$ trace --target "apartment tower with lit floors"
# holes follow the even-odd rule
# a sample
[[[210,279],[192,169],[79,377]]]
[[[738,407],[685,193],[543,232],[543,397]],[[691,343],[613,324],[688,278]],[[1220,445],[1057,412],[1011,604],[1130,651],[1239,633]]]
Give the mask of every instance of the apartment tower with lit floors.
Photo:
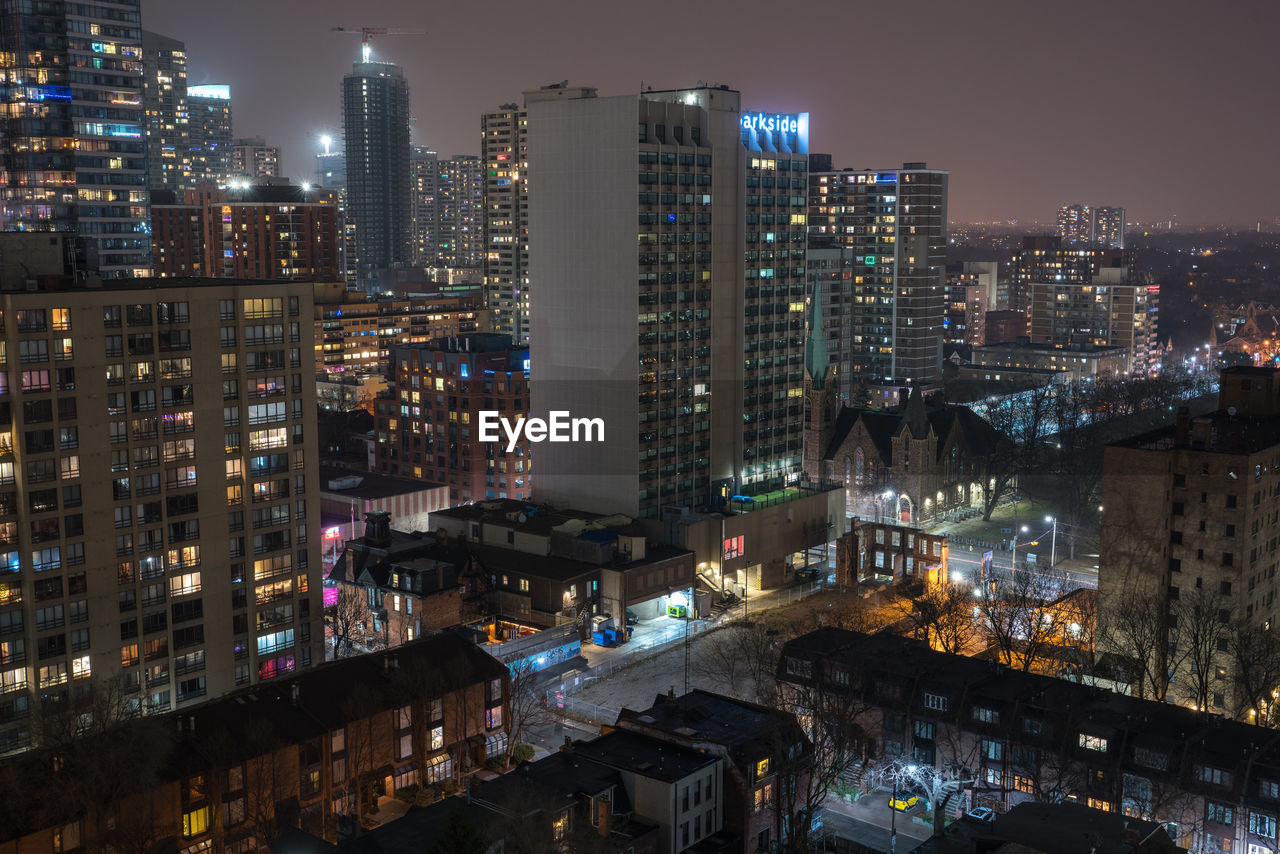
[[[905,163],[901,169],[825,172],[810,175],[809,240],[813,249],[841,249],[838,264],[853,263],[842,309],[848,319],[841,334],[850,338],[837,349],[847,354],[848,364],[836,366],[843,372],[842,389],[848,389],[849,383],[936,386],[941,382],[941,351],[946,303],[945,264],[949,172],[929,169],[925,163]],[[829,340],[828,349],[837,350]]]
[[[5,80],[5,110],[0,119],[0,231],[64,232],[74,234],[78,268],[109,278],[150,275],[150,256],[140,0],[123,0],[107,3],[6,3],[0,11],[0,69]]]
[[[311,283],[156,280],[106,280],[101,288],[23,290],[0,293],[6,373],[0,404],[0,755],[32,744],[33,709],[38,700],[83,699],[93,686],[118,685],[126,707],[147,714],[171,711],[322,662],[324,634],[320,585],[318,447],[315,434],[314,332]]]
[[[654,518],[663,506],[713,507],[735,495],[768,491],[800,478],[802,453],[808,116],[744,113],[739,92],[723,87],[704,87],[621,96],[530,99],[528,109],[532,416],[545,417],[553,410],[605,420],[605,443],[541,444],[532,449],[537,466],[536,499]]]

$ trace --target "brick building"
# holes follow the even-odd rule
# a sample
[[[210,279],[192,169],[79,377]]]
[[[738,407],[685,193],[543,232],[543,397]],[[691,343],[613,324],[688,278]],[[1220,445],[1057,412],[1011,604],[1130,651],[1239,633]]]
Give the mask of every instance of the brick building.
[[[366,645],[392,647],[432,634],[462,622],[462,592],[459,581],[472,559],[461,543],[418,533],[408,534],[392,530],[389,513],[374,511],[366,515],[364,536],[347,542],[344,552],[327,578],[337,587],[350,586],[363,598],[366,610],[354,640]]]
[[[825,627],[790,641],[783,649],[777,677],[788,708],[819,702],[815,697],[847,698],[836,706],[855,710],[866,758],[859,771],[867,779],[897,762],[925,768],[926,785],[911,790],[954,813],[968,804],[989,806],[1000,812],[1029,801],[1069,801],[1132,818],[1159,821],[1181,846],[1200,851],[1248,854],[1277,850],[1277,820],[1280,816],[1280,738],[1275,731],[1222,719],[1181,706],[1112,693],[1080,683],[1011,669],[989,661],[932,651],[924,643],[884,633],[872,635]]]
[[[683,548],[659,544],[650,538],[645,527],[624,516],[608,516],[569,509],[559,510],[507,499],[460,506],[432,514],[434,525],[449,538],[464,540],[475,559],[474,595],[483,601],[486,613],[547,626],[557,625],[567,617],[583,625],[589,616],[608,614],[620,621],[629,610],[642,620],[662,616],[677,593],[689,604],[695,585],[695,552]]]
[[[507,669],[469,642],[455,635],[442,635],[383,653],[347,659],[278,683],[257,687],[173,716],[146,719],[73,743],[75,750],[34,751],[0,767],[0,792],[8,819],[0,825],[0,854],[47,854],[158,842],[176,851],[247,854],[271,846],[286,828],[298,828],[334,842],[340,832],[350,832],[377,801],[397,788],[459,780],[507,748]],[[107,773],[125,783],[108,789],[70,785],[75,780]]]
[[[854,585],[861,581],[877,577],[905,581],[917,580],[927,583],[947,580],[949,549],[947,536],[929,533],[914,527],[854,520],[850,531],[837,542],[837,570],[839,582],[844,585]]]
[[[529,442],[523,435],[510,452],[506,442],[483,442],[480,438],[479,412],[495,410],[512,421],[529,413],[529,350],[512,346],[510,336],[493,333],[472,333],[394,349],[391,368],[392,396],[376,403],[377,471],[449,484],[451,502],[462,503],[498,498],[528,499],[531,495]]]
[[[1156,602],[1169,619],[1160,621],[1165,638],[1150,653],[1163,658],[1180,631],[1184,653],[1198,627],[1190,607],[1199,602],[1221,616],[1215,622],[1239,627],[1245,635],[1269,631],[1278,624],[1276,566],[1280,555],[1280,370],[1245,366],[1222,370],[1217,411],[1192,418],[1184,409],[1174,424],[1106,447],[1103,465],[1101,555],[1099,575],[1100,607],[1104,615],[1119,613],[1135,602]],[[1209,711],[1250,719],[1273,700],[1262,692],[1246,690],[1241,658],[1230,653],[1226,628],[1209,627],[1213,656],[1198,655],[1198,666],[1214,668],[1215,677],[1208,689],[1192,670],[1195,653],[1147,663],[1150,673],[1170,673],[1170,698],[1207,707]],[[1136,651],[1118,648],[1113,651],[1132,655]]]
[[[483,295],[479,288],[384,298],[347,290],[343,282],[316,284],[315,324],[316,330],[316,374],[384,372],[396,346],[427,343],[439,337],[458,336],[484,330],[488,323],[488,312],[483,307]]]
[[[161,277],[203,276],[216,278],[301,279],[329,282],[340,281],[339,209],[336,192],[274,182],[255,185],[247,189],[219,188],[207,182],[178,196],[175,191],[153,191],[152,212],[155,275]]]
[[[657,696],[654,705],[644,711],[621,709],[615,728],[667,741],[724,759],[723,829],[739,838],[742,852],[770,851],[788,838],[788,829],[801,821],[820,826],[820,815],[790,814],[796,806],[794,793],[805,791],[814,750],[793,714],[697,689],[678,697],[671,693]]]
[[[830,420],[811,422],[809,429],[818,433],[814,446],[822,449],[819,458],[806,462],[811,478],[845,483],[847,513],[863,517],[888,517],[905,524],[927,520],[953,509],[982,505],[984,461],[994,444],[1006,440],[968,407],[925,402],[921,391],[916,387],[904,407],[881,411],[843,407]]]

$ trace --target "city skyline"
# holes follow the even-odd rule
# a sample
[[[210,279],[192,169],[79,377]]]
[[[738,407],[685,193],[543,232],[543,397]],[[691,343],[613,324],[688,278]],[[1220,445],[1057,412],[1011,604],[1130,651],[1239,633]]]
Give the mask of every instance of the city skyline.
[[[791,13],[802,26],[778,30],[764,62],[739,49],[774,11],[745,4],[729,20],[714,4],[690,9],[662,0],[644,14],[705,35],[698,51],[657,51],[642,29],[625,27],[626,17],[564,7],[559,17],[535,6],[500,3],[490,14],[450,5],[428,13],[416,4],[386,0],[365,12],[328,0],[299,9],[252,6],[244,0],[213,7],[182,0],[143,0],[144,27],[187,42],[191,83],[226,82],[232,85],[238,136],[262,134],[283,148],[284,174],[306,178],[322,132],[340,136],[340,105],[333,88],[360,53],[358,40],[331,27],[385,26],[427,30],[427,35],[374,39],[373,56],[403,65],[412,93],[413,141],[447,154],[479,154],[479,114],[520,98],[521,91],[563,80],[616,92],[722,83],[751,95],[750,109],[812,114],[812,150],[832,153],[837,168],[882,168],[922,159],[952,172],[952,221],[1051,220],[1059,205],[1083,198],[1128,209],[1131,221],[1176,220],[1187,225],[1270,222],[1279,210],[1266,189],[1280,184],[1280,168],[1266,158],[1265,141],[1280,133],[1280,117],[1256,108],[1256,94],[1279,76],[1264,35],[1280,22],[1280,8],[1243,3],[1210,12],[1195,3],[1139,4],[1076,3],[1069,19],[1001,0],[975,14],[972,7],[938,3],[861,10],[833,2],[812,2]],[[1257,163],[1249,177],[1224,190],[1191,178],[1218,163]],[[280,67],[317,85],[290,88],[290,107],[281,110],[281,89],[261,82]],[[523,38],[498,53],[484,48],[494,20]],[[902,63],[900,38],[855,38],[868,30],[885,34],[912,32],[911,62]],[[815,32],[833,32],[828,46],[812,40]],[[794,73],[776,74],[780,62]]]

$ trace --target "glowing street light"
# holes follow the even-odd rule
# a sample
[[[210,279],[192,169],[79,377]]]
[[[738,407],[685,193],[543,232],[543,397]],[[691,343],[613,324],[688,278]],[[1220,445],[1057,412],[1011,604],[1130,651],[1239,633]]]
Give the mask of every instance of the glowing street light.
[[[1051,557],[1050,568],[1052,569],[1056,562],[1056,541],[1057,519],[1053,516],[1045,516],[1045,522],[1047,523],[1052,522],[1053,528],[1051,551]]]
[[[1016,570],[1016,557],[1017,541],[1019,533],[1023,533],[1024,534],[1028,532],[1028,527],[1024,524],[1020,529],[1014,532],[1012,544],[1011,565],[1011,573]]]

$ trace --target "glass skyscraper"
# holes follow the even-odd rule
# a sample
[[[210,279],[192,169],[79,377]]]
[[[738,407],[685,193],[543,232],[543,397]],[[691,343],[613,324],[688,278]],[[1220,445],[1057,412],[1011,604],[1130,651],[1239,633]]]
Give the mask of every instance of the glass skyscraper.
[[[0,5],[0,53],[5,109],[0,116],[0,227],[9,231],[69,232],[77,236],[74,245],[79,268],[107,278],[150,275],[151,270],[143,96],[140,0],[71,3],[52,1]]]

